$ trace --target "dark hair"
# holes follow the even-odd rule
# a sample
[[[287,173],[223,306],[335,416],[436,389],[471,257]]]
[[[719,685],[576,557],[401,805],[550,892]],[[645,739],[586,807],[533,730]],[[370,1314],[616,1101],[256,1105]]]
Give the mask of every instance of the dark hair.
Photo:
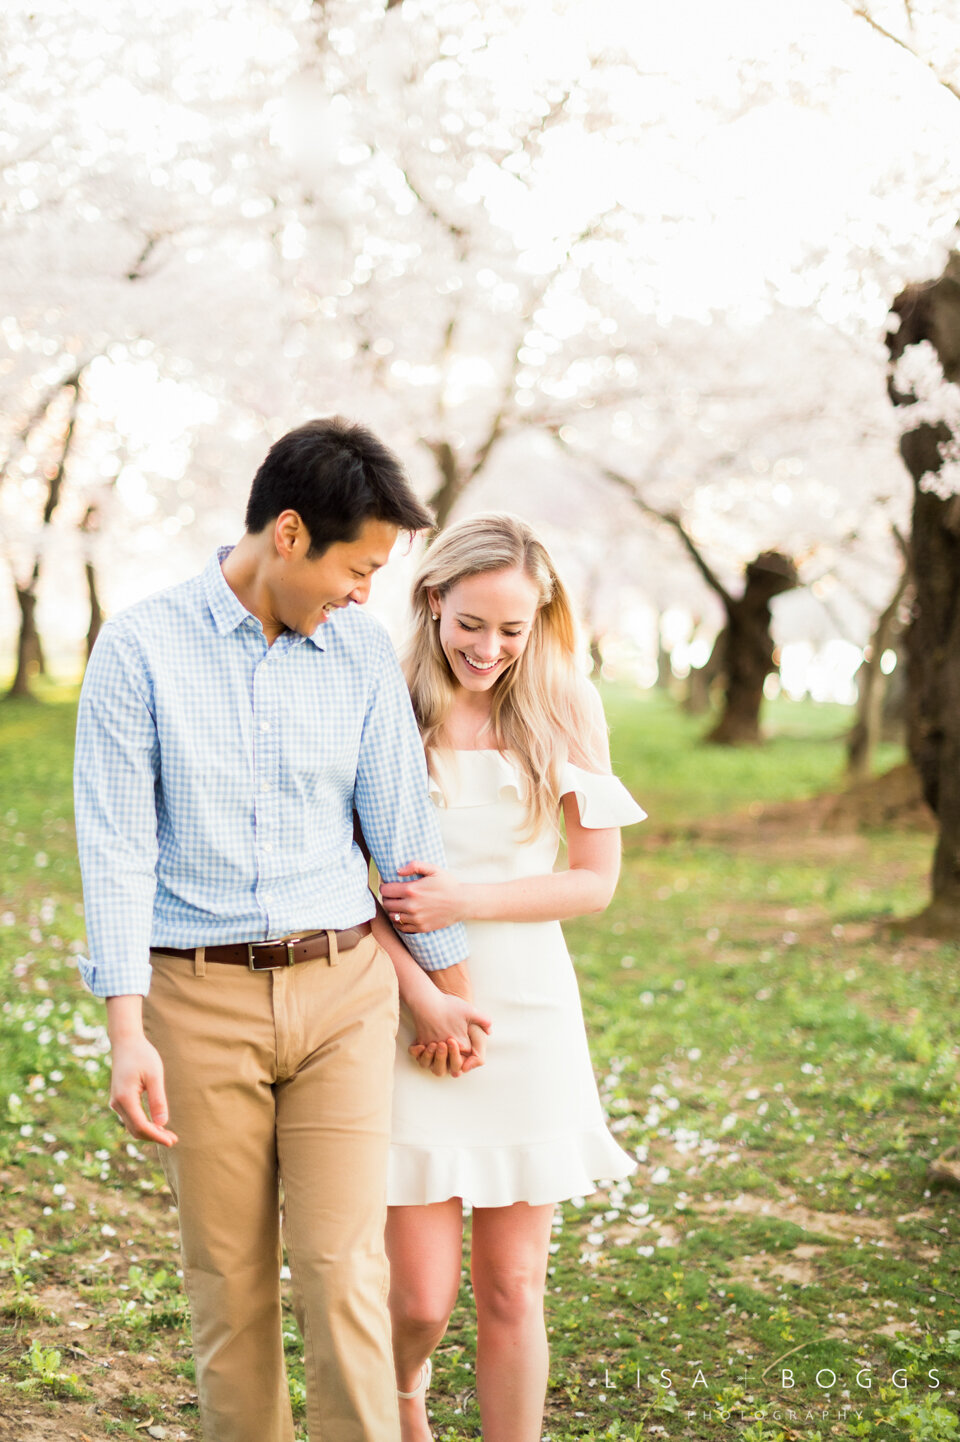
[[[254,478],[246,510],[245,522],[248,532],[259,533],[285,509],[297,511],[311,538],[309,558],[319,556],[333,543],[355,540],[365,520],[372,517],[412,533],[434,525],[433,518],[413,493],[399,459],[366,427],[338,416],[312,420],[286,434],[273,445]]]

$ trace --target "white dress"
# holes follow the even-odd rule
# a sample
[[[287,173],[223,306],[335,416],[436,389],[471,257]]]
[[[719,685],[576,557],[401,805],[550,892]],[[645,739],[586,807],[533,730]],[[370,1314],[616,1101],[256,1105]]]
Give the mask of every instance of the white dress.
[[[484,1065],[460,1078],[438,1077],[419,1067],[407,1053],[415,1035],[408,1010],[401,1006],[388,1182],[389,1205],[418,1205],[459,1197],[477,1207],[550,1203],[593,1192],[597,1180],[624,1178],[637,1163],[617,1145],[607,1128],[591,1064],[576,978],[559,922],[468,922],[469,966],[476,1003],[493,1021]],[[558,832],[546,828],[532,842],[519,842],[516,828],[524,823],[523,774],[500,752],[485,750],[434,754],[429,791],[437,807],[449,871],[464,882],[497,883],[553,871],[559,844]],[[574,794],[584,827],[607,828],[641,821],[645,815],[617,778],[566,765],[562,791]]]

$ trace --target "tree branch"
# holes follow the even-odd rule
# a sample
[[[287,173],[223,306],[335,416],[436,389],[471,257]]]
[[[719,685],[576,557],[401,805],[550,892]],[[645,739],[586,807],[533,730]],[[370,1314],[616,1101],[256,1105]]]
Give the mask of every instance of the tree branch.
[[[401,167],[401,172],[405,183],[418,202],[432,219],[450,234],[453,239],[460,245],[464,245],[467,233],[464,229],[448,219],[427,199],[411,177],[406,167]]]
[[[44,527],[49,525],[58,504],[65,474],[67,460],[74,438],[80,400],[80,371],[70,384],[73,392],[66,430],[62,441],[60,454],[55,471],[49,480],[47,500],[44,507],[43,518]]]
[[[130,281],[136,281],[144,277],[144,268],[153,251],[163,237],[158,233],[150,233],[146,237],[143,247],[133,266],[126,274],[126,278]]]
[[[72,388],[73,392],[65,431],[61,442],[60,453],[55,470],[48,478],[48,489],[41,522],[45,528],[49,526],[59,502],[66,471],[66,463],[74,437],[80,401],[80,382],[83,366],[73,375],[63,388]],[[38,549],[35,553],[30,579],[23,588],[17,583],[18,592],[22,595],[34,596],[39,581],[42,551]]]
[[[941,74],[933,63],[919,55],[913,46],[885,28],[864,6],[856,6],[851,10],[854,16],[863,20],[877,33],[903,50],[931,71],[938,83],[946,89],[960,101],[960,87]],[[912,15],[908,4],[907,12],[912,27]]]
[[[634,481],[609,467],[598,465],[597,469],[601,475],[627,492],[630,498],[642,513],[672,527],[675,531],[709,587],[714,590],[728,610],[736,603],[702,555],[677,513],[661,511],[645,500]],[[665,455],[674,447],[671,441],[665,441],[648,465],[648,476],[654,473]],[[571,456],[577,454],[558,432],[552,432],[554,441]]]
[[[913,562],[913,554],[909,538],[905,537],[896,523],[891,523],[891,529],[902,555],[904,563],[905,569],[909,574],[912,570]]]
[[[11,463],[26,447],[33,431],[42,421],[53,403],[64,388],[76,388],[88,362],[77,362],[72,371],[65,377],[58,381],[47,390],[16,436],[15,441],[0,465],[0,485],[6,477]]]

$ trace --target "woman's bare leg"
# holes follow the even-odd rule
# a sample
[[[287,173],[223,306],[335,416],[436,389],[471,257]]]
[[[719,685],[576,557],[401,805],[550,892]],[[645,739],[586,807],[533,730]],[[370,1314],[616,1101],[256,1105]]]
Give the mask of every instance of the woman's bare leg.
[[[543,1311],[543,1299],[554,1206],[519,1203],[501,1208],[474,1208],[472,1219],[472,1276],[478,1320],[477,1386],[484,1442],[539,1442],[548,1377],[549,1358]]]
[[[418,1206],[389,1206],[385,1242],[391,1269],[389,1301],[393,1332],[393,1345],[398,1391],[408,1392],[416,1389],[425,1362],[444,1335],[459,1290],[461,1267],[463,1222],[461,1198],[453,1198],[440,1203]],[[424,1393],[399,1403],[402,1442],[430,1442],[431,1434],[427,1420]]]

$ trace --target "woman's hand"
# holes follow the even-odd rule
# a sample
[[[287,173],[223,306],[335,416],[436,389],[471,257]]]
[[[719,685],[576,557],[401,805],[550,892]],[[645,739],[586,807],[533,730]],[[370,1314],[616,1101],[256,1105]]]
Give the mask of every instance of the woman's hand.
[[[491,1029],[490,1019],[469,1000],[432,985],[423,989],[423,996],[408,1006],[415,1026],[416,1040],[407,1050],[423,1069],[432,1069],[437,1076],[449,1073],[456,1076],[483,1064],[486,1035]]]
[[[381,884],[380,891],[381,902],[396,930],[402,934],[428,932],[446,927],[464,919],[464,902],[465,884],[455,880],[448,871],[428,863],[414,861],[397,870],[399,876],[416,877],[420,879]]]
[[[455,1041],[449,1038],[446,1042],[414,1043],[407,1049],[410,1055],[422,1069],[430,1070],[436,1075],[462,1075],[484,1064],[488,1027],[472,1022],[467,1026],[472,1050],[462,1052]]]

